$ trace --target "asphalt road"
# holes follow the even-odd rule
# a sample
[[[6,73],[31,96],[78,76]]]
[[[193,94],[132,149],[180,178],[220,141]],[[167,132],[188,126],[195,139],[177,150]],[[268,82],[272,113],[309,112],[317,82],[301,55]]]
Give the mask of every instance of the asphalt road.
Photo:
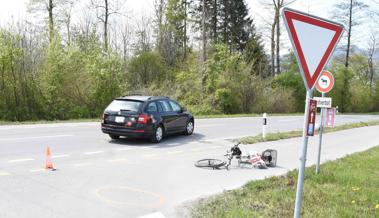
[[[299,149],[301,142],[300,138],[246,146],[242,146],[242,150],[256,150],[261,151],[267,148],[274,148],[279,150],[278,167],[265,170],[236,168],[229,171],[212,171],[195,168],[192,164],[198,159],[210,157],[222,158],[227,148],[232,145],[227,139],[259,134],[261,130],[261,118],[196,119],[195,132],[192,136],[170,136],[159,144],[152,144],[147,141],[120,139],[116,141],[101,133],[99,123],[75,123],[10,126],[0,126],[0,217],[37,217],[42,218],[63,217],[67,218],[76,217],[137,217],[153,213],[155,218],[163,215],[167,217],[182,217],[178,213],[178,207],[187,201],[202,196],[217,193],[223,190],[239,187],[251,179],[259,179],[267,176],[282,174],[298,166]],[[323,161],[340,157],[344,155],[379,145],[379,127],[367,127],[325,135],[323,154]],[[269,118],[267,131],[274,132],[301,129],[303,121],[303,116],[278,116]],[[379,116],[371,115],[341,115],[336,118],[337,124],[374,120],[379,120]],[[43,169],[45,150],[48,145],[52,149],[53,161],[57,171],[47,171]],[[315,163],[315,157],[317,137],[313,137],[310,141],[308,164]]]

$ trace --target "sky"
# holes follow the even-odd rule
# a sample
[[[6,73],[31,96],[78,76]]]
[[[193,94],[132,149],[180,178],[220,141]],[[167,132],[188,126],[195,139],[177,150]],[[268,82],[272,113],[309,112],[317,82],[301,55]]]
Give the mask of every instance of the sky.
[[[267,49],[268,43],[269,30],[267,28],[272,19],[272,14],[268,8],[263,5],[272,1],[270,0],[245,0],[247,3],[250,10],[250,15],[254,20],[259,31],[263,36],[263,40]],[[329,18],[332,16],[333,6],[337,3],[346,0],[297,0],[288,7],[316,15],[320,17]],[[21,20],[28,16],[27,13],[27,5],[31,0],[1,0],[3,3],[0,8],[0,25],[6,25],[13,21]],[[126,0],[124,7],[125,7],[130,18],[143,17],[141,16],[149,17],[153,12],[153,4],[154,0]],[[367,22],[360,26],[359,29],[356,29],[354,35],[355,35],[354,42],[358,46],[363,48],[367,46],[370,30],[374,29],[379,29],[376,24],[374,25]],[[367,3],[370,3],[370,9],[379,12],[379,5],[371,4],[372,1],[366,0]],[[286,32],[283,36],[283,46],[289,46],[289,43]],[[80,17],[81,10],[78,9],[73,13]],[[84,4],[90,0],[79,0],[80,4]],[[284,28],[282,32],[285,32]]]

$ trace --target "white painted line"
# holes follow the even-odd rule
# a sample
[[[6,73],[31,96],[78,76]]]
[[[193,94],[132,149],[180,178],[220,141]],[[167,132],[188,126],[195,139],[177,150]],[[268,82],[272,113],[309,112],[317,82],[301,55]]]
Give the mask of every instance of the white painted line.
[[[183,153],[183,151],[171,151],[166,153],[170,154],[174,154]]]
[[[28,161],[33,161],[36,159],[31,159],[25,158],[27,159],[23,159],[9,160],[8,163],[25,162]]]
[[[207,149],[204,148],[193,148],[195,149],[191,149],[191,151],[202,151]]]
[[[156,212],[154,213],[149,214],[142,216],[136,218],[167,218],[160,212]]]
[[[85,163],[81,163],[73,164],[74,167],[78,167],[91,165],[94,163],[86,162]]]
[[[283,120],[279,120],[276,122],[290,122],[297,121],[300,119],[287,119]]]
[[[127,147],[125,148],[121,148],[115,149],[118,151],[125,151],[132,150],[132,148]]]
[[[41,168],[39,169],[31,169],[30,172],[39,172],[46,171],[46,169]]]
[[[63,155],[54,155],[51,157],[55,159],[60,158],[69,157],[69,155],[65,154],[61,154]]]
[[[9,176],[10,174],[11,173],[4,172],[0,172],[0,176]]]
[[[92,151],[90,152],[85,152],[84,155],[92,155],[102,153],[104,153],[104,151]]]
[[[50,128],[69,127],[79,127],[94,126],[98,126],[100,121],[99,119],[99,122],[95,122],[71,123],[56,123],[34,124],[28,124],[16,125],[12,125],[0,126],[0,130],[5,130],[22,129],[26,129],[45,128]]]
[[[37,139],[52,138],[67,137],[71,137],[75,135],[53,135],[51,136],[43,136],[27,137],[11,138],[0,138],[0,141],[8,141],[25,140]]]
[[[182,144],[180,143],[168,143],[167,146],[176,146]]]
[[[142,156],[145,158],[149,158],[157,156],[157,154],[146,154]]]
[[[109,162],[113,162],[111,163],[118,162],[128,162],[128,160],[124,158],[119,158],[121,159],[111,159],[107,161]]]
[[[222,126],[226,126],[226,124],[207,124],[203,125],[197,125],[194,127],[199,128],[207,127]]]

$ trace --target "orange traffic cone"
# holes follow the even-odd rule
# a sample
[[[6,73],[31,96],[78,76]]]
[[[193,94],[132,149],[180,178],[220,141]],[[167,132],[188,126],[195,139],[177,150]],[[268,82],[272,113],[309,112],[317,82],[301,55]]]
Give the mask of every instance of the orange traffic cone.
[[[55,170],[54,166],[53,168],[52,158],[51,151],[50,147],[47,147],[46,151],[46,155],[45,168],[48,169]]]

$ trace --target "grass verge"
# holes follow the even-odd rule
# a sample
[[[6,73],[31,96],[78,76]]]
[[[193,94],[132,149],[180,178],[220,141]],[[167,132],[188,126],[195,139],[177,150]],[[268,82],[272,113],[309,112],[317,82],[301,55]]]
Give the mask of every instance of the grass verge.
[[[286,132],[270,133],[266,134],[266,138],[263,138],[261,134],[254,136],[242,137],[244,138],[242,138],[234,140],[244,144],[252,144],[260,142],[270,141],[274,141],[284,139],[292,138],[297,137],[301,137],[302,135],[302,131],[288,131],[290,132]],[[370,126],[379,125],[379,120],[375,120],[377,121],[361,122],[355,123],[345,124],[331,128],[324,128],[324,132],[329,133],[327,132],[332,132],[350,129],[355,128]]]
[[[338,160],[322,164],[321,169],[321,174],[316,175],[314,166],[306,169],[302,213],[302,217],[363,217],[368,218],[373,217],[379,217],[379,169],[377,165],[379,162],[379,146],[378,146],[367,151],[350,155]],[[293,211],[296,191],[297,171],[293,170],[284,176],[276,177],[272,177],[264,180],[249,182],[241,188],[235,190],[227,191],[223,193],[206,199],[202,199],[195,203],[191,213],[192,218],[238,218],[269,217],[293,217]]]

